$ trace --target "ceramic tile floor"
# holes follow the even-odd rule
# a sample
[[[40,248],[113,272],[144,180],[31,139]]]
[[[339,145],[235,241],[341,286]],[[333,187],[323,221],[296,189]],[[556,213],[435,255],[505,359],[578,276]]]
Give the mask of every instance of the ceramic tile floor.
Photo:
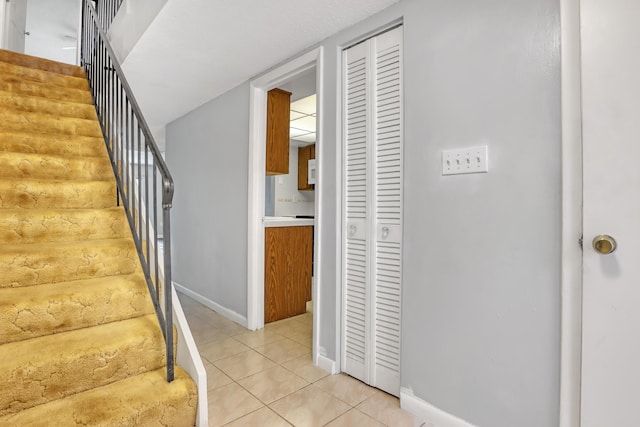
[[[422,422],[400,408],[398,399],[343,374],[331,375],[311,363],[312,314],[308,313],[269,324],[262,330],[252,332],[218,314],[190,298],[180,294],[180,299],[207,372],[208,379],[209,427],[226,426],[298,426],[365,427],[370,426],[419,427]]]

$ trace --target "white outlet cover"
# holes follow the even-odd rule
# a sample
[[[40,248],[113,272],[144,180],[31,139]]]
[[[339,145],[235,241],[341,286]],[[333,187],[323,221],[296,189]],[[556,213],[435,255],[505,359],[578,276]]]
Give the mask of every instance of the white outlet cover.
[[[475,173],[488,173],[488,146],[477,146],[458,149],[442,150],[442,175],[466,174]]]

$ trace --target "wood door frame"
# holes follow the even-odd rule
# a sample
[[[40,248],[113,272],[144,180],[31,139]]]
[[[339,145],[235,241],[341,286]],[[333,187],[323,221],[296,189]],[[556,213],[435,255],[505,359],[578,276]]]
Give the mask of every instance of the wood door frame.
[[[268,90],[292,80],[311,69],[315,68],[316,74],[317,132],[316,145],[318,178],[320,183],[322,175],[322,162],[323,140],[322,128],[323,118],[323,82],[322,75],[323,47],[318,47],[254,79],[250,83],[249,153],[248,194],[248,249],[247,284],[247,327],[251,330],[264,328],[264,232],[263,219],[265,211],[266,121],[266,102]],[[321,283],[322,265],[321,251],[323,222],[320,215],[322,202],[325,193],[321,184],[316,186],[314,242],[314,285],[312,289],[313,309],[313,331],[312,352],[314,363],[317,363],[320,316],[320,293],[318,289]]]
[[[561,87],[562,165],[562,211],[561,312],[561,336],[560,403],[559,426],[564,427],[579,427],[580,421],[582,329],[582,252],[579,243],[582,233],[583,166],[582,155],[582,128],[580,0],[560,0]]]

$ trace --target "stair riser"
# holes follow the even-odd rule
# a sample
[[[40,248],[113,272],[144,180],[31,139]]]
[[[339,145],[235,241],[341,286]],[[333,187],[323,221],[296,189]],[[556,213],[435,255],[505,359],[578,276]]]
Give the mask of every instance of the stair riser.
[[[82,78],[62,75],[41,70],[38,70],[22,66],[8,63],[0,61],[0,73],[7,75],[11,75],[29,81],[66,88],[70,88],[84,90],[89,90],[88,80]]]
[[[42,406],[26,410],[21,413],[0,418],[0,425],[13,426],[50,427],[52,418],[59,426],[71,426],[75,425],[101,427],[124,426],[155,426],[192,427],[195,423],[197,403],[197,390],[194,383],[182,369],[176,366],[176,379],[171,383],[166,383],[164,369],[147,373],[112,384],[108,386],[72,396],[66,399],[50,402]]]
[[[97,121],[64,117],[59,117],[37,113],[25,112],[0,111],[0,120],[3,130],[8,131],[19,131],[51,134],[87,136],[99,138],[103,135]]]
[[[13,76],[8,76],[0,75],[0,90],[8,92],[14,92],[20,94],[32,96],[37,96],[49,99],[70,102],[75,102],[87,104],[93,104],[92,97],[90,92],[76,89],[72,89],[52,87],[34,82],[25,82]]]
[[[60,181],[33,181],[0,179],[0,208],[103,208],[116,207],[116,182],[102,181],[89,181],[85,182],[77,181],[68,182]]]
[[[0,131],[0,151],[49,154],[68,156],[78,156],[101,157],[107,156],[105,144],[103,138],[96,138],[80,136],[52,135],[48,135],[19,132]]]
[[[92,120],[97,120],[96,112],[93,105],[78,103],[51,100],[44,98],[8,92],[0,92],[0,110],[9,110],[31,112],[35,112],[63,117],[71,117]]]
[[[6,50],[0,49],[0,61],[8,63],[59,74],[80,77],[86,77],[81,67],[57,62],[18,53]]]
[[[165,361],[165,354],[162,334],[153,316],[145,316],[140,318],[83,329],[0,346],[0,383],[4,385],[0,391],[0,417],[5,415],[116,382],[125,378],[162,367]]]
[[[136,275],[60,283],[55,285],[50,284],[27,288],[8,288],[0,289],[0,344],[25,340],[56,333],[69,331],[136,317],[153,313],[154,309],[149,296],[147,285],[142,275]]]
[[[108,239],[118,239],[130,236],[126,217],[123,210],[119,209],[91,210],[36,210],[14,209],[0,209],[0,244],[67,242]]]
[[[62,244],[45,247],[30,247],[34,245],[6,245],[0,249],[0,269],[3,273],[0,279],[0,288],[11,287],[21,287],[93,278],[136,273],[139,269],[139,259],[132,240],[112,240],[110,241],[100,241],[94,245]]]
[[[11,178],[42,179],[67,180],[87,180],[104,181],[114,178],[113,170],[107,158],[66,158],[59,156],[5,152],[0,152],[0,177]]]

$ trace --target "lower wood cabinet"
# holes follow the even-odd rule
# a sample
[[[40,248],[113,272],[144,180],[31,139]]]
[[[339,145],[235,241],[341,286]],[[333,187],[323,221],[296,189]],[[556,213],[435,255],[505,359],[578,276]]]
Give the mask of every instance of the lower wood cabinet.
[[[265,275],[264,304],[265,324],[282,319],[305,313],[306,309],[306,302],[311,300],[313,226],[292,226],[290,227],[265,227]]]

